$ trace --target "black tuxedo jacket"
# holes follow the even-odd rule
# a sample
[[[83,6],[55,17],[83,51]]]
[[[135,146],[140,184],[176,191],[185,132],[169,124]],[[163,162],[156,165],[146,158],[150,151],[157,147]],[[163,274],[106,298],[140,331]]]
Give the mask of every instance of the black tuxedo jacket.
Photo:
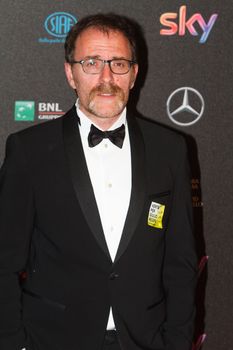
[[[75,106],[66,115],[53,121],[38,125],[16,133],[8,138],[6,156],[0,176],[0,350],[17,350],[24,346],[29,350],[101,350],[111,305],[122,350],[191,350],[194,313],[194,293],[196,278],[196,259],[192,231],[192,212],[190,194],[190,183],[184,142],[182,137],[150,121],[128,117],[132,162],[132,191],[129,209],[115,261],[111,261],[88,172],[79,134]],[[161,229],[147,224],[152,201],[165,206]],[[26,271],[27,277],[23,284],[19,284],[19,273],[22,269]]]

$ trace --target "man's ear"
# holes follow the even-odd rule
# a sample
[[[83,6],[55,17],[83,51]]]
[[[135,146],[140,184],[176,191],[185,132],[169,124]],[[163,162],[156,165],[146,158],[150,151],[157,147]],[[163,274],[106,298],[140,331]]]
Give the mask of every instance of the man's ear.
[[[67,62],[65,62],[64,65],[65,72],[67,80],[72,89],[76,89],[75,82],[74,84],[74,79],[73,75],[72,68],[71,64]]]
[[[134,64],[132,68],[133,72],[132,70],[132,76],[130,88],[131,89],[133,88],[137,77],[139,67],[138,64]]]

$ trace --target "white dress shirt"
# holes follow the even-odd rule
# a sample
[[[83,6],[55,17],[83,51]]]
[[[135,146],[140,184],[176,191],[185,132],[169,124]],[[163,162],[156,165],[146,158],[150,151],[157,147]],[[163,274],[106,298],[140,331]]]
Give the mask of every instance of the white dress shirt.
[[[79,109],[78,100],[76,106],[78,115],[80,119],[79,127],[83,149],[98,209],[106,241],[112,261],[114,261],[121,237],[129,205],[130,199],[132,182],[131,175],[131,158],[129,137],[126,116],[126,107],[118,119],[109,130],[116,129],[125,123],[125,137],[122,149],[118,147],[108,139],[103,139],[99,144],[92,148],[88,144],[88,135],[92,124],[101,129],[96,125]],[[111,307],[107,327],[107,329],[115,329],[115,326]]]

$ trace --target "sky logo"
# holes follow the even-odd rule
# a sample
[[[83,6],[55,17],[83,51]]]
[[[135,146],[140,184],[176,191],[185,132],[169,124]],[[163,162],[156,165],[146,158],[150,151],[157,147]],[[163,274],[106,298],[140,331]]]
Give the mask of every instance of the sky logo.
[[[45,21],[44,26],[47,32],[51,35],[60,38],[65,38],[67,34],[71,28],[77,21],[77,19],[72,15],[68,13],[64,12],[55,12],[48,16]]]
[[[177,32],[179,36],[184,36],[187,30],[192,36],[201,35],[199,42],[199,43],[203,44],[206,42],[219,14],[212,14],[207,23],[203,17],[200,13],[196,13],[187,20],[187,6],[184,5],[179,8],[179,14],[174,12],[170,12],[162,14],[160,18],[160,23],[167,28],[165,30],[164,28],[160,30],[160,34],[168,36],[177,34]],[[197,30],[194,25],[197,25],[198,23],[199,29],[203,30],[201,34]],[[178,19],[178,21],[175,20]]]

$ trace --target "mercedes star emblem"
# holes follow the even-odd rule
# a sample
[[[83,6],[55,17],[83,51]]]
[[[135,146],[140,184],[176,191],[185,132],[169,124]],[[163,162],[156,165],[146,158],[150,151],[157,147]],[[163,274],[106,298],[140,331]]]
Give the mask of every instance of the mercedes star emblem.
[[[169,97],[166,105],[167,109],[167,113],[172,122],[178,125],[183,126],[189,126],[195,124],[202,116],[204,111],[205,105],[204,100],[202,96],[196,89],[189,87],[182,87],[175,90]],[[191,105],[190,103],[191,100]]]

